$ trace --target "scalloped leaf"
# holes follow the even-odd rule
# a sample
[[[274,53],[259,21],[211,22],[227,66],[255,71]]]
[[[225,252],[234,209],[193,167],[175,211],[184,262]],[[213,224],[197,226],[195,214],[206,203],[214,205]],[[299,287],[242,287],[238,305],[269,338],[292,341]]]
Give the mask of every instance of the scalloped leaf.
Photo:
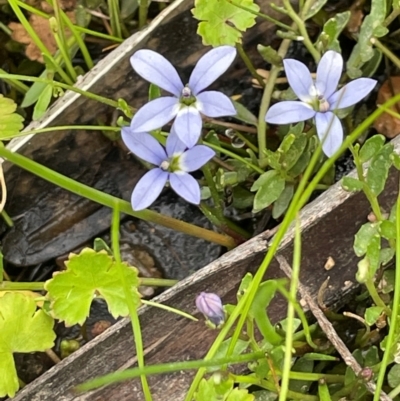
[[[38,351],[45,351],[53,346],[56,336],[53,330],[54,320],[42,310],[37,310],[37,306],[33,298],[24,294],[15,292],[9,292],[0,297],[0,373],[0,397],[8,396],[13,397],[19,388],[19,383],[14,361],[13,357],[13,353],[28,353]]]
[[[66,263],[66,271],[54,273],[53,278],[46,282],[45,288],[48,292],[48,296],[51,302],[52,312],[55,318],[64,321],[67,326],[78,324],[82,325],[88,316],[92,300],[99,295],[104,298],[113,317],[125,316],[129,314],[123,291],[117,264],[105,250],[98,252],[86,247],[78,254],[70,254],[69,259]],[[140,295],[137,289],[139,282],[137,269],[123,263],[122,267],[133,299],[136,306],[140,306]]]
[[[226,0],[211,1],[207,0],[195,0],[195,7],[192,11],[193,16],[200,21],[197,32],[203,38],[203,44],[214,46],[229,45],[233,46],[237,43],[241,43],[242,33],[252,26],[256,24],[256,15],[232,4]],[[253,0],[235,0],[240,5],[255,12],[259,12],[260,8]]]
[[[15,102],[12,99],[6,98],[2,95],[0,95],[0,140],[11,139],[19,134],[23,127],[23,123],[24,119],[20,114],[15,113],[17,106]]]

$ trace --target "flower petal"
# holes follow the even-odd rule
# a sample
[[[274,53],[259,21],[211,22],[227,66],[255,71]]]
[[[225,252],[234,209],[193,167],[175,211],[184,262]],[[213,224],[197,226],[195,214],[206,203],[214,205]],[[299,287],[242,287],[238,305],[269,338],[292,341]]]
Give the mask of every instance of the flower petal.
[[[174,118],[178,114],[179,108],[179,100],[174,97],[161,97],[147,103],[138,110],[131,121],[131,128],[133,132],[148,132],[160,128]]]
[[[292,59],[283,60],[285,72],[290,86],[295,93],[299,99],[305,102],[312,100],[311,92],[314,88],[314,84],[310,73],[307,67],[302,63],[296,60]]]
[[[166,150],[168,157],[172,157],[175,155],[182,154],[185,150],[187,147],[179,138],[176,133],[174,127],[172,126],[170,133],[167,138],[166,145]]]
[[[196,107],[200,112],[206,116],[211,117],[233,116],[237,114],[236,110],[232,102],[229,97],[217,91],[208,91],[200,93],[196,97]]]
[[[181,141],[189,148],[193,147],[197,142],[199,138],[201,133],[202,123],[202,119],[199,112],[195,107],[191,107],[185,106],[180,109],[177,116],[174,121],[173,128],[176,133]]]
[[[183,153],[179,160],[179,164],[182,170],[186,172],[191,172],[199,169],[215,156],[215,152],[207,146],[203,145],[197,145]]]
[[[300,121],[304,121],[315,116],[316,112],[312,107],[305,103],[298,101],[282,101],[270,107],[265,117],[266,122],[273,124],[286,124],[295,123]]]
[[[317,68],[317,73],[316,86],[318,90],[319,94],[323,95],[326,100],[336,91],[341,75],[343,68],[343,59],[340,53],[333,51],[327,51],[323,56],[320,61]]]
[[[129,59],[134,70],[144,79],[173,94],[178,97],[179,97],[184,86],[176,70],[170,62],[160,54],[151,50],[143,49],[145,50],[139,50]]]
[[[158,166],[165,160],[168,159],[164,149],[158,141],[148,133],[138,133],[140,132],[133,133],[129,127],[122,127],[122,138],[125,144],[133,154],[142,159],[148,162]]]
[[[176,193],[187,201],[194,204],[200,204],[200,189],[199,185],[195,179],[189,174],[184,172],[179,173],[171,173],[169,178],[170,184],[172,188]]]
[[[189,81],[189,86],[195,96],[202,90],[206,88],[225,72],[230,66],[236,56],[236,51],[235,47],[229,46],[220,46],[209,51],[200,58],[191,74]]]
[[[315,117],[316,123],[317,133],[319,138],[322,142],[322,148],[324,153],[329,157],[330,157],[338,150],[341,145],[343,141],[343,129],[340,121],[338,117],[331,112],[327,112],[323,113],[317,113]]]
[[[359,78],[347,84],[342,88],[336,92],[327,100],[330,105],[330,110],[342,109],[353,105],[360,101],[372,91],[376,85],[377,81],[373,79],[367,78]]]
[[[134,189],[131,198],[131,202],[133,210],[138,211],[146,208],[150,206],[157,198],[160,194],[166,183],[169,175],[169,173],[159,168],[156,168],[149,171],[139,180]]]

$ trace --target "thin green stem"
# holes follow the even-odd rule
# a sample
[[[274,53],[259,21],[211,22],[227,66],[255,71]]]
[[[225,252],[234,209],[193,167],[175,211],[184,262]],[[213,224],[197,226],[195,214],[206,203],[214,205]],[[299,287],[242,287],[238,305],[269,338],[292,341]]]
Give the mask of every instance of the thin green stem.
[[[44,290],[44,283],[42,282],[17,282],[5,281],[1,281],[0,284],[0,291],[40,291]]]
[[[95,379],[76,387],[78,391],[87,391],[95,389],[105,385],[119,382],[137,377],[142,374],[151,375],[175,372],[186,370],[198,369],[200,367],[221,367],[227,364],[236,364],[254,361],[264,358],[265,356],[265,352],[257,352],[252,353],[206,361],[204,360],[199,360],[168,363],[147,366],[143,368],[138,368],[128,369],[109,374]]]
[[[381,50],[384,55],[395,64],[397,68],[400,68],[400,59],[391,51],[385,46],[376,38],[371,38],[371,42],[377,49]]]
[[[49,23],[55,40],[67,70],[71,78],[75,82],[77,79],[77,74],[72,64],[68,50],[66,46],[66,42],[63,42],[60,35],[61,29],[57,24],[57,20],[53,17],[49,18]]]
[[[272,94],[274,89],[276,80],[280,71],[281,71],[281,67],[275,66],[277,65],[272,65],[269,76],[269,78],[265,86],[260,106],[257,129],[257,134],[259,154],[259,159],[263,159],[265,157],[264,152],[267,148],[267,127],[265,119],[265,116],[270,105],[271,101]],[[285,38],[282,42],[278,50],[278,55],[283,58],[286,54],[288,50],[291,40]]]
[[[289,31],[294,31],[294,29],[290,26],[286,24],[285,24],[279,20],[269,16],[269,15],[258,12],[255,11],[250,8],[244,6],[234,0],[228,0],[232,5],[259,17],[273,23],[277,26]]]
[[[303,38],[303,42],[305,46],[314,59],[317,64],[321,57],[320,53],[317,50],[313,45],[311,40],[309,36],[304,22],[302,18],[303,15],[299,16],[293,8],[289,0],[283,0],[283,4],[288,13],[290,17],[297,26],[300,33]]]
[[[235,159],[236,160],[240,161],[244,164],[251,168],[255,171],[260,174],[263,174],[264,172],[265,171],[243,158],[238,155],[237,154],[217,145],[214,144],[206,141],[203,141],[204,144],[217,151]]]
[[[252,76],[258,81],[259,85],[263,88],[265,85],[263,78],[258,74],[250,59],[247,55],[243,48],[243,47],[240,43],[236,43],[236,48],[239,54]]]
[[[106,104],[114,108],[119,108],[119,102],[104,97],[87,91],[83,90],[71,85],[43,78],[34,77],[22,75],[15,74],[11,74],[5,73],[7,74],[0,73],[0,79],[13,79],[21,81],[32,82],[38,82],[43,83],[57,87],[75,92],[80,94],[86,97],[97,101],[101,103]]]
[[[393,348],[396,342],[395,336],[398,331],[399,323],[398,324],[399,319],[400,293],[400,283],[399,279],[400,275],[400,193],[398,194],[396,205],[396,256],[395,277],[396,277],[393,297],[392,310],[390,320],[389,332],[387,336],[385,350],[380,367],[373,401],[379,401],[381,391],[386,375],[386,370],[390,360],[393,355]]]
[[[388,15],[383,23],[384,28],[385,27],[388,27],[400,14],[400,8],[393,8],[390,14]]]
[[[143,286],[165,287],[171,287],[175,285],[179,282],[179,280],[165,279],[157,278],[139,277],[140,285]]]
[[[121,258],[119,243],[120,217],[119,205],[117,202],[113,209],[113,213],[111,231],[111,238],[113,254],[115,259],[124,293],[125,301],[128,307],[132,327],[137,359],[139,368],[144,368],[144,358],[143,343],[139,318],[137,313],[137,309],[134,303],[130,289],[125,275]],[[147,380],[146,374],[141,374],[140,377],[143,391],[146,401],[153,401]]]
[[[71,32],[75,40],[78,45],[87,66],[89,70],[93,68],[94,64],[86,45],[75,25],[74,25],[65,13],[61,10],[61,15],[63,22],[68,28]]]
[[[206,180],[208,186],[210,190],[211,196],[213,200],[214,206],[218,214],[218,219],[220,219],[220,221],[223,214],[223,204],[219,194],[212,174],[210,168],[209,164],[206,164],[202,169],[202,171]]]
[[[294,317],[294,306],[293,301],[288,303],[287,316],[287,324],[285,344],[285,352],[283,370],[281,386],[281,390],[279,394],[279,401],[286,401],[288,394],[290,375],[290,371],[292,363],[293,351]],[[292,273],[290,285],[290,296],[292,300],[296,299],[298,286],[301,260],[301,241],[300,220],[297,214],[295,229],[293,260]]]
[[[78,195],[113,209],[118,202],[121,212],[144,220],[162,225],[166,227],[217,243],[230,249],[235,247],[236,243],[231,237],[184,222],[155,212],[150,210],[134,211],[129,203],[123,200],[90,187],[54,171],[31,160],[17,153],[13,153],[2,145],[0,148],[0,156],[8,160],[14,164],[58,186]]]
[[[120,13],[118,0],[108,0],[108,6],[110,19],[111,27],[113,35],[119,38],[122,38],[120,19],[119,15]]]
[[[4,79],[5,82],[16,89],[18,91],[23,94],[25,94],[29,89],[29,87],[21,82],[17,81],[19,80],[11,79]],[[0,74],[6,74],[8,73],[4,70],[0,68]]]
[[[151,301],[144,300],[140,300],[143,304],[165,310],[172,313],[179,315],[194,321],[198,321],[198,319],[189,314],[177,309],[170,307],[170,306]]]
[[[143,28],[146,24],[147,22],[148,4],[148,0],[139,0],[139,28]]]
[[[13,227],[14,225],[14,224],[11,218],[5,210],[4,208],[0,213],[2,218],[3,218],[4,222],[6,223],[8,227]]]
[[[18,134],[7,137],[0,134],[1,140],[6,140],[18,137],[21,137],[29,135],[34,135],[38,134],[58,131],[75,130],[82,130],[105,131],[109,131],[118,132],[122,129],[120,127],[102,126],[80,125],[73,125],[69,126],[63,126],[49,127],[32,130],[26,131],[22,131]]]

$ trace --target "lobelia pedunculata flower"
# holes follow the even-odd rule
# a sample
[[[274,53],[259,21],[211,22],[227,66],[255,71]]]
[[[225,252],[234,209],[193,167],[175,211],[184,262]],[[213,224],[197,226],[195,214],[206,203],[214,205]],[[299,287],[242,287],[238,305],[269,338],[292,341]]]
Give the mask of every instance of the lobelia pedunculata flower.
[[[137,211],[144,209],[151,205],[161,193],[165,185],[168,181],[174,191],[188,202],[195,204],[200,204],[200,188],[198,182],[188,173],[199,169],[211,159],[216,154],[213,150],[204,145],[197,145],[190,149],[186,150],[186,145],[180,141],[173,129],[167,138],[165,150],[161,145],[154,137],[147,133],[133,133],[130,127],[124,127],[122,130],[122,139],[131,152],[143,160],[148,162],[157,166],[149,171],[139,180],[134,189],[131,198],[132,208]]]
[[[199,311],[212,323],[216,326],[221,325],[225,320],[225,315],[222,302],[220,298],[217,294],[211,293],[201,292],[196,299],[196,306]]]
[[[232,102],[227,96],[217,91],[202,91],[212,83],[228,69],[236,55],[236,48],[229,46],[221,46],[211,50],[200,58],[191,74],[188,85],[184,86],[176,70],[170,62],[161,55],[151,50],[139,50],[130,59],[133,69],[144,79],[173,94],[173,96],[166,96],[155,99],[141,107],[134,116],[131,122],[131,128],[133,132],[147,132],[161,127],[175,118],[173,127],[180,140],[190,148],[196,144],[201,134],[202,122],[201,112],[204,116],[213,117],[232,116],[237,114]]]
[[[322,143],[324,153],[329,157],[335,153],[343,142],[343,129],[339,118],[334,114],[335,110],[346,108],[355,104],[361,100],[373,90],[378,81],[368,78],[361,78],[354,80],[337,90],[343,67],[343,57],[335,51],[327,51],[323,56],[318,64],[315,83],[308,69],[303,63],[293,59],[287,59],[283,61],[286,75],[290,86],[300,101],[282,101],[269,108],[265,118],[266,122],[273,124],[288,124],[308,120],[314,117],[318,136]]]

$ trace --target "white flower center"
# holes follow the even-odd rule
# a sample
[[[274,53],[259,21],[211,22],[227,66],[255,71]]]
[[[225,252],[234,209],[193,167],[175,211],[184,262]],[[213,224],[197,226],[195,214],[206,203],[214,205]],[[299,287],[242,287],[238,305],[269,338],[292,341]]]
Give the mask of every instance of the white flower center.
[[[169,171],[168,170],[170,166],[170,162],[168,160],[164,160],[160,165],[159,167],[163,170],[165,171]]]

